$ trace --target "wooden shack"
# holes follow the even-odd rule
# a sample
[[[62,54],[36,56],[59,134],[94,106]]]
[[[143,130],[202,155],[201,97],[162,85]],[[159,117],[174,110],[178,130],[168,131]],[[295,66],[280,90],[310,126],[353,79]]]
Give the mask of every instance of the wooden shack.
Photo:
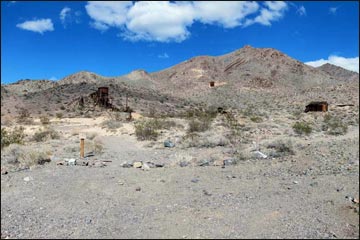
[[[209,87],[214,87],[215,86],[215,82],[214,81],[210,81],[209,83]]]
[[[307,105],[305,109],[305,112],[314,111],[327,112],[328,110],[328,106],[329,104],[325,101],[320,101],[318,102],[312,102]]]

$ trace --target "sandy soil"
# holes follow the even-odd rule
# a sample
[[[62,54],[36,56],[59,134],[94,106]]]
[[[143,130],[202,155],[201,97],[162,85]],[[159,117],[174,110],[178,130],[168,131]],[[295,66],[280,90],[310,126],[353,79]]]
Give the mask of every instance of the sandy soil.
[[[203,148],[165,148],[157,143],[152,148],[148,146],[149,142],[140,142],[136,140],[132,123],[124,123],[122,127],[113,132],[100,127],[100,123],[105,119],[77,118],[51,122],[53,127],[62,134],[62,139],[49,141],[53,152],[52,161],[47,164],[26,170],[1,175],[1,238],[359,238],[359,206],[345,197],[350,196],[359,199],[359,126],[353,126],[346,135],[340,136],[316,135],[317,137],[294,137],[297,148],[295,155],[271,159],[249,159],[230,166],[203,166],[191,165],[184,167],[179,167],[178,162],[185,159],[198,159],[208,156],[225,156],[229,149],[225,147]],[[111,160],[102,167],[56,165],[57,161],[67,157],[78,157],[78,152],[66,153],[64,149],[69,142],[77,147],[79,136],[97,132],[97,139],[103,143],[104,149],[103,153],[89,158],[89,160]],[[141,169],[121,167],[124,162],[131,163],[135,161],[147,161],[166,164],[161,168],[150,168],[148,172]]]

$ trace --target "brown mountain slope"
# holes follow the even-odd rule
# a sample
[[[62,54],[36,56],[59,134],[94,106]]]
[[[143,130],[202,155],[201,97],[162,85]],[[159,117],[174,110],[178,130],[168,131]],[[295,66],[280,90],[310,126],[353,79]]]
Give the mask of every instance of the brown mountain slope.
[[[316,68],[330,75],[339,80],[344,81],[352,81],[359,80],[359,74],[357,73],[332,64],[327,63],[323,65]]]

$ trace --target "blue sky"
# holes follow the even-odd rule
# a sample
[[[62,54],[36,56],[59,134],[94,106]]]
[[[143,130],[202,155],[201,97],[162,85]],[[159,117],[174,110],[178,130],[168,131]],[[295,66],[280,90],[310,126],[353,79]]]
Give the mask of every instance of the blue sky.
[[[73,73],[84,70],[94,72],[104,76],[120,76],[137,69],[143,69],[149,72],[159,71],[198,55],[218,56],[238,49],[246,45],[275,48],[296,59],[314,66],[318,66],[327,62],[355,71],[359,72],[359,3],[355,1],[345,2],[298,2],[144,2],[32,2],[9,1],[1,3],[1,83],[10,83],[22,79],[47,79],[58,80]]]

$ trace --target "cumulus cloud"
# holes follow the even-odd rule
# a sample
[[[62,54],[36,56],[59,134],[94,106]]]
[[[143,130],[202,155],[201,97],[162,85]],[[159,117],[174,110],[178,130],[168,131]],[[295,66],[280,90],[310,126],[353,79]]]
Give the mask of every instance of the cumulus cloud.
[[[60,19],[63,25],[66,26],[66,22],[68,18],[69,20],[71,9],[68,7],[64,7],[61,11],[59,15],[60,17]]]
[[[260,11],[260,15],[259,15],[253,19],[248,19],[245,24],[245,26],[248,26],[252,24],[257,23],[268,26],[270,26],[272,21],[276,21],[283,17],[284,13],[287,9],[288,8],[286,3],[284,2],[266,2],[264,3],[267,8],[262,8]]]
[[[48,80],[56,81],[57,79],[57,78],[53,76]]]
[[[203,2],[205,1],[181,2],[182,1],[175,2],[163,1],[113,2],[89,1],[85,7],[88,14],[92,20],[90,24],[92,27],[101,31],[105,31],[111,27],[119,28],[120,32],[119,36],[127,40],[136,41],[140,40],[166,42],[172,41],[179,42],[183,41],[190,36],[189,28],[195,21],[207,24],[218,25],[225,28],[233,28],[239,26],[245,27],[256,23],[268,26],[273,22],[281,18],[287,8],[286,2],[265,2],[260,5],[256,2],[247,2],[239,1],[233,2],[215,1]]]
[[[25,22],[15,25],[19,28],[30,31],[37,32],[41,34],[42,34],[47,31],[53,31],[54,29],[53,24],[51,19],[38,19],[40,20],[26,21]]]
[[[306,10],[304,6],[302,6],[298,8],[296,12],[298,15],[302,16],[306,16],[307,12],[306,14]]]
[[[169,56],[166,52],[162,54],[159,54],[158,57],[159,58],[165,59],[170,57]]]
[[[349,70],[359,73],[359,57],[349,58],[342,57],[340,56],[332,55],[327,58],[329,59],[321,59],[314,61],[305,62],[305,64],[315,67],[318,67],[327,63],[329,63],[343,68]]]

